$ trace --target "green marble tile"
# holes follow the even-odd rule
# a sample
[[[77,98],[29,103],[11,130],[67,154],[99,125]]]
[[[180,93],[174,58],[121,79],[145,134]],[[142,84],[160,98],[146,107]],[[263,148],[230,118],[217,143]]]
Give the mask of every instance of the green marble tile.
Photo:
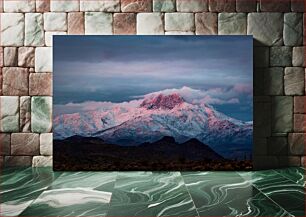
[[[134,172],[132,171],[130,172],[118,172],[117,181],[116,179],[115,187],[119,187],[123,186],[128,182],[132,181],[133,182],[142,182],[140,183],[148,182],[152,182],[171,183],[176,183],[183,182],[183,180],[180,172],[158,172],[152,171],[154,172],[148,171],[138,171]]]
[[[199,172],[195,171],[193,172],[181,172],[183,179],[186,184],[190,183],[194,183],[195,180],[199,180],[200,182],[204,182],[210,180],[216,180],[220,179],[225,180],[241,180],[241,177],[236,173],[238,172],[225,172],[221,171],[215,172],[209,171]]]
[[[187,173],[182,173],[184,180],[194,202],[200,216],[288,216],[287,212],[258,191],[257,189],[252,186],[250,182],[243,179],[235,172],[189,172]]]
[[[305,169],[304,169],[300,167],[292,167],[284,169],[280,169],[274,170],[279,173],[283,176],[293,181],[298,184],[303,186],[304,187],[306,186],[305,173],[306,173]]]
[[[238,172],[239,175],[245,180],[246,180],[259,187],[263,186],[265,183],[270,184],[271,184],[270,181],[285,180],[289,181],[287,179],[278,173],[274,170],[262,170],[262,171],[244,172]]]
[[[117,172],[64,172],[58,179],[54,181],[50,187],[45,191],[26,209],[20,214],[23,216],[35,216],[39,215],[50,216],[105,216],[107,212],[111,198],[112,192],[117,175]]]
[[[7,179],[1,185],[0,193],[1,203],[1,216],[14,216],[18,215],[27,207],[46,189],[47,189],[54,179],[55,180],[59,175],[59,173],[53,173],[52,168],[30,168],[26,169],[14,169],[15,171],[11,170],[10,172],[5,175]],[[12,176],[9,178],[7,177]]]
[[[305,188],[301,185],[296,183],[277,172],[273,170],[267,170],[265,171],[261,171],[246,173],[242,173],[240,174],[243,178],[251,183],[267,196],[291,214],[297,216],[305,216]]]
[[[116,178],[118,173],[116,172],[63,172],[59,178],[53,182],[51,186],[50,185],[50,189],[69,188],[79,187],[86,188],[95,189],[95,190],[111,192],[114,186]]]
[[[2,170],[1,177],[1,211],[0,216],[106,216],[227,216],[304,216],[304,204],[305,190],[301,175],[303,168],[290,168],[282,170],[272,170],[253,172],[199,172],[75,172],[53,172],[51,168],[11,168]]]
[[[115,217],[124,216],[143,216],[141,217],[148,216],[146,217],[153,216],[186,216],[190,217],[194,216],[198,216],[198,214],[191,199],[187,198],[177,203],[159,202],[151,203],[147,202],[147,203],[121,204],[117,204],[113,205],[111,204],[110,208],[107,214],[107,216],[112,217],[117,216]]]
[[[174,197],[179,193],[183,197],[189,197],[188,193],[180,173],[178,172],[126,172],[122,173],[119,173],[115,185],[111,202],[113,204],[122,204],[141,203],[158,201],[167,200]]]
[[[111,207],[108,215],[111,216],[198,216],[197,212],[193,202],[187,190],[180,173],[178,172],[125,172],[123,173],[119,173],[115,185],[111,201]]]
[[[70,188],[49,190],[45,191],[29,206],[19,215],[22,216],[105,216],[109,207],[109,202],[111,197],[111,193],[102,191],[93,190],[85,188],[78,188]]]
[[[165,186],[165,185],[152,184],[148,184],[144,190],[144,186],[135,189],[130,191],[114,189],[112,196],[111,203],[113,205],[119,205],[141,203],[149,203],[164,202],[169,204],[174,203],[179,203],[187,198],[191,198],[185,186],[181,185],[174,184]],[[151,191],[150,189],[151,186]]]
[[[1,169],[0,182],[1,185],[6,183],[6,182],[12,178],[17,179],[19,178],[17,177],[23,177],[23,176],[32,174],[32,168],[26,167],[9,167]]]

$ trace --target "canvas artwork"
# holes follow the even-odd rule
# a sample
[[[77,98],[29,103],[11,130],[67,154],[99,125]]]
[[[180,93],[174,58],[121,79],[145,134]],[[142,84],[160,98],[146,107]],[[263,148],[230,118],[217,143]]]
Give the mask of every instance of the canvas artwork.
[[[53,164],[55,170],[240,170],[252,169],[253,119],[253,41],[251,36],[54,36],[54,96],[53,133],[54,137]]]

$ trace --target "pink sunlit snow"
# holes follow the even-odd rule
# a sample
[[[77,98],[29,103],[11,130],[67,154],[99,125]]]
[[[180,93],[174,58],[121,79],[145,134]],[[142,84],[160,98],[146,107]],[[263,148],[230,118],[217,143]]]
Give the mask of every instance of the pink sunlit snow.
[[[145,142],[153,142],[165,136],[171,136],[178,142],[184,142],[191,138],[195,138],[204,143],[218,149],[227,144],[237,147],[245,147],[249,145],[252,139],[252,122],[245,122],[229,117],[222,113],[216,110],[211,106],[207,104],[203,100],[196,103],[187,102],[179,91],[164,91],[146,95],[143,99],[134,100],[132,107],[128,103],[115,103],[107,108],[100,108],[95,111],[85,111],[77,113],[59,115],[54,118],[55,138],[59,139],[63,139],[74,135],[99,137],[106,141],[123,145],[136,145]]]

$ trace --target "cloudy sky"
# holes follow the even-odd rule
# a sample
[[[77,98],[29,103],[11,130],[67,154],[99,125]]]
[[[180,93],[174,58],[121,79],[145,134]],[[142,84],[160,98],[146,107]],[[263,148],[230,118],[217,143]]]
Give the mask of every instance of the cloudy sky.
[[[180,89],[187,87],[196,90],[189,93],[196,99],[201,97],[221,111],[233,117],[243,120],[252,120],[252,94],[253,84],[252,61],[253,55],[252,36],[54,36],[54,101],[56,105],[75,104],[79,105],[85,102],[123,102],[133,100],[149,93],[169,89]]]

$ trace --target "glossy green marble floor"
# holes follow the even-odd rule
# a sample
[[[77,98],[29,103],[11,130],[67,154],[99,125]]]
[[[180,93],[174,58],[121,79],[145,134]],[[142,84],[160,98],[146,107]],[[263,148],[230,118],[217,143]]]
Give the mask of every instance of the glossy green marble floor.
[[[305,169],[297,167],[278,170],[270,170],[254,172],[53,172],[51,168],[34,168],[5,169],[1,173],[0,202],[1,200],[0,216],[267,216],[305,216]]]

